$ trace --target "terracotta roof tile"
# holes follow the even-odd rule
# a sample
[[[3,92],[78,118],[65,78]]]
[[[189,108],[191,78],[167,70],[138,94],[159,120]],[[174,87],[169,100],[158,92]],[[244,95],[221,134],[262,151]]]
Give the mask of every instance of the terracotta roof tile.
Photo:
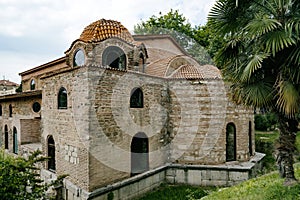
[[[16,83],[12,82],[8,80],[0,80],[0,85],[5,86],[20,86]]]
[[[168,78],[175,79],[203,79],[203,76],[199,69],[193,65],[183,65],[180,67],[171,74]]]
[[[198,69],[201,73],[202,74],[204,79],[222,79],[221,71],[215,66],[211,65],[201,65],[203,66],[199,66]]]
[[[92,23],[86,27],[85,28],[81,34],[79,39],[85,42],[99,42],[108,39],[108,38],[117,37],[127,42],[132,43],[134,40],[132,36],[128,30],[119,22],[117,21],[102,19]]]

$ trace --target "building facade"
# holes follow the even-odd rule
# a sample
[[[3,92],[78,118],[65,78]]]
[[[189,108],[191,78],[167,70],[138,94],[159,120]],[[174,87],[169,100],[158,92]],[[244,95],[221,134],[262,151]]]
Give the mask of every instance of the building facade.
[[[64,183],[63,198],[68,199],[90,199],[100,189],[124,180],[133,179],[139,175],[172,164],[181,166],[220,165],[231,163],[247,162],[256,155],[254,143],[254,125],[253,110],[230,102],[228,86],[222,79],[221,73],[216,67],[209,65],[201,66],[191,57],[168,35],[142,35],[132,36],[124,26],[116,21],[101,19],[87,26],[78,39],[73,42],[63,57],[21,73],[23,92],[0,97],[0,109],[1,143],[8,152],[23,155],[38,149],[51,158],[43,167],[42,176],[46,179],[52,179],[58,175],[69,174]]]

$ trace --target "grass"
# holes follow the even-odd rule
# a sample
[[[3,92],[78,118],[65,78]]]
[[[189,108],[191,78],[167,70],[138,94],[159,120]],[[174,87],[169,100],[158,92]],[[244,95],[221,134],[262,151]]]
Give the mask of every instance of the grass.
[[[196,187],[183,185],[176,186],[164,184],[162,186],[155,190],[146,194],[145,196],[138,198],[138,200],[193,200],[197,199],[210,200],[253,200],[289,200],[300,199],[300,184],[287,187],[283,186],[283,179],[279,178],[273,154],[274,148],[274,142],[279,138],[279,131],[262,132],[256,131],[255,137],[256,145],[256,151],[259,152],[265,153],[264,163],[265,169],[263,173],[272,172],[256,178],[246,181],[236,186],[220,189],[211,187],[211,188]],[[295,164],[295,175],[300,181],[300,164]],[[300,132],[298,132],[296,139],[296,146],[299,151],[300,149]],[[295,159],[300,162],[299,156]]]
[[[139,198],[136,200],[188,200],[199,199],[207,195],[209,192],[213,190],[213,188],[206,188],[196,187],[185,185],[174,185],[162,184],[159,188],[146,194],[146,195]]]
[[[284,180],[280,178],[277,172],[274,172],[246,181],[236,186],[221,189],[218,191],[213,192],[207,196],[202,199],[205,200],[216,200],[220,199],[225,200],[284,200],[291,200],[300,199],[300,184],[295,185],[287,187],[282,185]],[[300,178],[300,166],[298,163],[295,167],[295,174],[298,179]]]

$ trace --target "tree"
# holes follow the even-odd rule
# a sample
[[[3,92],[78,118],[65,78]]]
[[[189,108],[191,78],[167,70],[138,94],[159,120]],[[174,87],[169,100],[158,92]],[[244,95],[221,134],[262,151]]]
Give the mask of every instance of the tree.
[[[192,27],[192,26],[185,17],[176,10],[175,11],[171,9],[168,13],[164,15],[160,12],[158,17],[154,15],[144,22],[144,21],[134,26],[134,34],[170,34],[185,50],[188,53],[192,56],[201,64],[212,64],[212,61],[210,53],[214,53],[216,51],[209,51],[211,43],[210,41],[211,35],[209,29],[205,26],[198,26]]]
[[[296,181],[294,174],[293,163],[293,154],[296,150],[295,145],[295,137],[298,130],[298,121],[296,117],[299,112],[300,106],[300,1],[296,0],[255,0],[251,1],[243,0],[218,0],[209,13],[209,21],[211,29],[226,41],[215,57],[215,61],[222,70],[224,77],[231,82],[232,97],[237,103],[241,103],[259,108],[266,108],[276,114],[280,132],[277,148],[277,160],[281,170],[282,177],[285,177],[285,184],[290,184]]]
[[[12,200],[10,199],[19,200],[31,200],[42,199],[46,198],[46,192],[50,186],[56,184],[66,176],[61,177],[56,181],[51,184],[47,184],[43,182],[40,177],[39,170],[40,169],[36,166],[40,163],[48,159],[41,156],[41,152],[37,151],[30,155],[27,159],[22,157],[14,157],[8,154],[1,150],[0,153],[0,189],[1,199],[6,200]]]

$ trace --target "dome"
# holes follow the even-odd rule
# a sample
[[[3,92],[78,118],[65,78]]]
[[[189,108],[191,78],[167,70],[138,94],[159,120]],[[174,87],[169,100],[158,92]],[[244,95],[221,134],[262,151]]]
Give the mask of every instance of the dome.
[[[105,40],[109,38],[116,37],[121,39],[131,44],[134,40],[130,33],[121,23],[117,21],[102,19],[92,23],[86,27],[85,28],[81,34],[79,40],[81,40],[85,42],[99,42]]]

